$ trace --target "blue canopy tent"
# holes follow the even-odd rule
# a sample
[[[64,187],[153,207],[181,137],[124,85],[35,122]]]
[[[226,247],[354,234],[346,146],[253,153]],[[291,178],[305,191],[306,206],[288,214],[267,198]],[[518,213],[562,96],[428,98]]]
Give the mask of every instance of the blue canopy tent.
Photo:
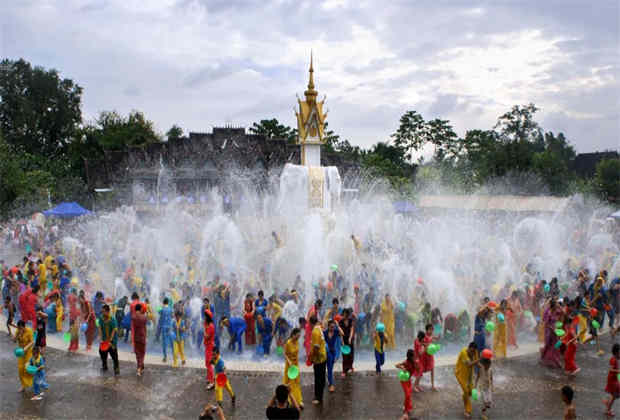
[[[70,218],[82,216],[91,213],[90,211],[85,209],[75,202],[64,202],[53,208],[49,210],[43,211],[43,214],[48,217]]]
[[[393,203],[394,209],[396,213],[411,213],[415,212],[416,208],[414,204],[412,202],[408,201],[399,201]]]

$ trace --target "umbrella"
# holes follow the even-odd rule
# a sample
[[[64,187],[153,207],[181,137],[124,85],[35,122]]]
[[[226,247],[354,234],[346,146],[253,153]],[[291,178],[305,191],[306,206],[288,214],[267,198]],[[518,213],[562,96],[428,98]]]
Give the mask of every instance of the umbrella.
[[[395,212],[400,213],[413,213],[415,210],[415,205],[409,201],[399,201],[393,203],[394,208]]]

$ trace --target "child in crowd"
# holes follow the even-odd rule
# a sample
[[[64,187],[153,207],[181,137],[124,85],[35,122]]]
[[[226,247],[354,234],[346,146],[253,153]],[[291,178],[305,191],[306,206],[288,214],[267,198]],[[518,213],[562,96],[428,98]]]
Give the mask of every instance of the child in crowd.
[[[425,341],[426,335],[424,331],[419,331],[417,337],[414,342],[414,351],[416,363],[416,370],[414,374],[415,378],[415,381],[413,385],[413,392],[422,392],[422,390],[419,386],[421,378],[422,378],[424,369],[421,363],[426,352],[426,347],[424,343]]]
[[[611,417],[615,416],[612,410],[612,406],[615,400],[620,397],[620,384],[618,380],[618,375],[620,372],[618,364],[618,360],[620,359],[620,344],[616,343],[612,345],[612,356],[609,363],[610,367],[609,366],[606,388],[605,386],[605,391],[610,394],[610,398],[608,400],[604,400],[606,408],[606,415]]]
[[[16,327],[13,324],[14,317],[16,310],[15,304],[12,301],[10,296],[6,296],[5,299],[4,303],[4,307],[7,311],[7,316],[8,316],[6,324],[9,336],[12,337],[11,326]]]
[[[482,413],[482,419],[487,420],[487,410],[490,409],[492,402],[493,380],[493,374],[491,366],[491,358],[483,358],[480,360],[481,368],[477,372],[475,384],[475,388],[479,390],[481,395],[483,404]]]
[[[381,329],[379,325],[377,329],[374,333],[374,351],[376,363],[376,371],[377,375],[381,375],[381,368],[385,362],[385,352],[386,334],[383,327]]]
[[[564,420],[576,420],[576,414],[575,407],[573,403],[573,399],[574,393],[573,389],[570,386],[566,385],[561,390],[562,395],[562,399],[565,405],[564,414]]]
[[[565,371],[568,375],[576,375],[581,369],[577,367],[575,359],[576,359],[577,341],[578,337],[574,327],[575,323],[572,318],[569,318],[564,324],[566,334],[563,338],[563,343],[565,347],[564,353]]]
[[[34,395],[30,400],[41,400],[46,389],[50,388],[46,381],[45,374],[45,360],[41,353],[40,349],[37,345],[33,348],[31,360],[29,360],[29,364],[37,368],[36,372],[33,376],[33,385]]]
[[[70,320],[70,326],[69,330],[70,338],[70,344],[68,350],[68,351],[72,352],[76,352],[78,350],[79,346],[79,331],[77,319],[72,319],[74,320]]]
[[[425,351],[422,357],[422,362],[423,372],[430,372],[431,376],[431,387],[432,391],[437,391],[434,382],[434,355],[429,354]],[[433,335],[434,327],[431,323],[425,325],[426,334],[423,342],[426,350],[430,344],[432,344],[433,340],[439,338]]]
[[[216,401],[219,406],[222,406],[223,396],[223,389],[225,388],[229,394],[231,398],[231,402],[233,406],[235,405],[236,397],[230,383],[226,377],[226,382],[223,386],[218,383],[218,376],[223,374],[225,378],[226,371],[224,362],[220,355],[219,349],[215,348],[213,351],[213,355],[211,363],[214,365],[214,369],[216,377],[216,382],[215,391]]]
[[[405,399],[403,407],[403,416],[408,416],[413,409],[413,404],[411,399],[411,395],[413,391],[413,389],[411,381],[411,377],[415,375],[418,370],[418,364],[415,358],[415,353],[413,349],[408,349],[406,355],[406,360],[400,363],[395,365],[396,368],[405,371],[409,373],[409,378],[406,382],[401,380],[401,385],[403,389]]]
[[[174,337],[173,344],[173,367],[177,367],[179,357],[181,360],[181,364],[185,365],[186,361],[184,351],[184,345],[187,328],[186,325],[186,321],[183,317],[183,313],[180,311],[175,311],[175,320],[173,326]]]

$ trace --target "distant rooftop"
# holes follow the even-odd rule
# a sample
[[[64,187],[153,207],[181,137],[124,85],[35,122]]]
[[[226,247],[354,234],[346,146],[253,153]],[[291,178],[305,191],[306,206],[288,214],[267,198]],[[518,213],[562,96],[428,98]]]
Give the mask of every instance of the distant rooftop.
[[[558,212],[563,210],[570,203],[570,198],[561,197],[539,196],[492,195],[424,195],[419,198],[417,206],[423,208],[463,209],[464,210],[497,210],[517,212],[529,211],[538,212]]]

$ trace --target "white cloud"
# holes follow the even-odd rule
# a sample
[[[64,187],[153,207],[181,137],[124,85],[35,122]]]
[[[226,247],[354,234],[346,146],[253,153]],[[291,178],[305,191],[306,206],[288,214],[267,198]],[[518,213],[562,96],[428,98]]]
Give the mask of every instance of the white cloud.
[[[259,119],[275,117],[290,125],[294,124],[295,94],[305,90],[310,49],[314,49],[316,87],[328,97],[330,127],[352,141],[366,146],[387,138],[397,127],[399,115],[413,108],[429,119],[438,117],[450,119],[461,135],[467,129],[492,127],[496,117],[515,104],[534,102],[542,109],[540,118],[547,130],[564,130],[580,151],[617,146],[619,78],[617,19],[593,13],[586,3],[556,10],[534,0],[469,7],[445,2],[383,2],[328,0],[322,2],[282,0],[266,2],[250,0],[95,0],[88,4],[80,0],[25,1],[0,3],[0,54],[10,58],[23,57],[37,65],[55,68],[84,87],[84,115],[93,116],[103,109],[143,110],[162,132],[175,122],[188,130],[203,130],[225,122],[248,125]]]

